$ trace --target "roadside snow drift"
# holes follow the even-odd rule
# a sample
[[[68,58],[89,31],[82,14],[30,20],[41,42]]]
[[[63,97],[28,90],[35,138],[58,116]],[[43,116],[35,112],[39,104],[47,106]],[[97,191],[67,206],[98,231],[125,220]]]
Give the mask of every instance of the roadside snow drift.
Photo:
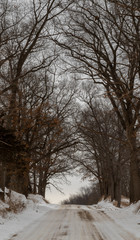
[[[24,195],[12,191],[10,199],[7,196],[4,204],[1,200],[0,203],[0,240],[7,240],[9,239],[27,226],[34,222],[35,221],[39,220],[41,216],[42,216],[51,209],[58,207],[55,205],[50,205],[46,203],[42,196],[30,194],[27,199]]]

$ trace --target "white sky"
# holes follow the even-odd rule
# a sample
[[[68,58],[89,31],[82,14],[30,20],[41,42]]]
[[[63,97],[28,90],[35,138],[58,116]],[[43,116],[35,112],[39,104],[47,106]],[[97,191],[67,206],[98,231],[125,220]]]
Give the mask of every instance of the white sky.
[[[91,183],[87,180],[83,181],[82,179],[81,181],[81,177],[75,176],[71,177],[67,177],[67,178],[70,183],[71,184],[66,184],[60,185],[61,188],[64,193],[65,194],[63,194],[58,191],[53,187],[51,187],[51,192],[48,188],[46,191],[46,198],[49,202],[54,204],[58,204],[62,201],[68,199],[70,195],[73,195],[80,192],[80,188],[83,187],[91,185],[89,184]]]

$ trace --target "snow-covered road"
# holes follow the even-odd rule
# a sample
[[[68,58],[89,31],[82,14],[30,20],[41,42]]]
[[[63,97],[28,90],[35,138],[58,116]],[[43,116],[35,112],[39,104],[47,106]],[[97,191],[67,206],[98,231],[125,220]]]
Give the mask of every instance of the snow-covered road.
[[[59,206],[57,209],[52,209],[35,222],[27,227],[22,231],[12,237],[8,240],[138,240],[138,238],[135,238],[132,234],[125,230],[124,230],[122,226],[116,224],[114,220],[108,216],[101,210],[94,207],[90,207],[74,205]]]

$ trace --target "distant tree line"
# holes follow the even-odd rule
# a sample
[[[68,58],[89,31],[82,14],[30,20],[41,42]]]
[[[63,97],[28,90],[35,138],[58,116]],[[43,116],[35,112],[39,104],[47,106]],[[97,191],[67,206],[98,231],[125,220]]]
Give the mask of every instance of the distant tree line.
[[[98,184],[94,184],[89,187],[82,187],[79,192],[80,193],[74,194],[76,195],[71,195],[68,199],[64,200],[61,204],[73,204],[84,205],[88,205],[97,204],[97,203],[100,199],[100,191],[99,186]]]

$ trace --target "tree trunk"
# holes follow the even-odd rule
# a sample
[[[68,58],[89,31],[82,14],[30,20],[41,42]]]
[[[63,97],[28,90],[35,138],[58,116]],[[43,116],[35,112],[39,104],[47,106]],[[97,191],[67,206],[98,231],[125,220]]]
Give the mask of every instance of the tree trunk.
[[[130,132],[132,133],[128,135],[128,137],[130,144],[131,149],[130,150],[130,200],[131,202],[135,202],[139,200],[140,200],[140,171],[138,161],[139,163],[138,156],[138,152],[136,140],[136,134],[134,132]]]
[[[101,178],[99,178],[99,184],[100,192],[101,198],[104,194],[104,189],[103,182]]]
[[[113,172],[111,173],[110,171],[110,184],[111,188],[110,189],[111,200],[112,202],[115,198],[116,201],[115,196],[115,183],[114,179]]]
[[[114,184],[114,191],[115,193],[114,198],[117,202],[117,207],[120,207],[121,203],[121,180],[119,177],[116,182]]]
[[[5,185],[5,169],[2,162],[0,164],[0,199],[4,201],[4,197]]]
[[[136,151],[132,152],[131,156],[130,169],[130,200],[131,202],[135,202],[139,200],[140,200],[140,177],[139,170],[137,162],[137,158],[135,156],[135,152]]]

